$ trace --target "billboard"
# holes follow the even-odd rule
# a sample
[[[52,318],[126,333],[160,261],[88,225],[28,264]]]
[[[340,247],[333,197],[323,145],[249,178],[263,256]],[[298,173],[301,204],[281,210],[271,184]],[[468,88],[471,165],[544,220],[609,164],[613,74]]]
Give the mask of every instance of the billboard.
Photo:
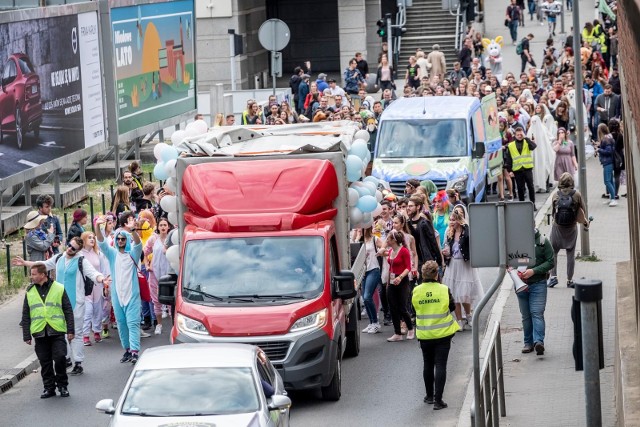
[[[196,105],[194,31],[194,0],[181,0],[163,3],[152,3],[111,9],[111,27],[116,86],[116,108],[119,136],[138,128],[194,110]]]
[[[0,179],[40,165],[74,152],[103,142],[106,138],[104,122],[102,74],[100,52],[100,40],[97,11],[0,23]]]

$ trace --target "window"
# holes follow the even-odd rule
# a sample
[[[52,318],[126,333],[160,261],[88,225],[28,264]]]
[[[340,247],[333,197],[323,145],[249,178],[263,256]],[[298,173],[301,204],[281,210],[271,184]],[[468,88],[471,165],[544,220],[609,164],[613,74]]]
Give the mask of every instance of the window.
[[[382,122],[376,156],[380,158],[420,158],[443,157],[459,157],[468,155],[468,146],[465,120],[461,119],[421,120],[390,120]]]

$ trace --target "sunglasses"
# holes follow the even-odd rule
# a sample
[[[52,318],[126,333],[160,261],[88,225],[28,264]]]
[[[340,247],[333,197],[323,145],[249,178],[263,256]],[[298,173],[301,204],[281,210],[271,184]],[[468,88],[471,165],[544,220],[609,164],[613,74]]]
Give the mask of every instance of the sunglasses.
[[[69,251],[70,250],[75,253],[76,252],[77,252],[81,249],[77,248],[73,247],[75,246],[70,246],[66,249]]]
[[[125,241],[128,239],[125,237],[117,237],[116,240],[119,241]]]

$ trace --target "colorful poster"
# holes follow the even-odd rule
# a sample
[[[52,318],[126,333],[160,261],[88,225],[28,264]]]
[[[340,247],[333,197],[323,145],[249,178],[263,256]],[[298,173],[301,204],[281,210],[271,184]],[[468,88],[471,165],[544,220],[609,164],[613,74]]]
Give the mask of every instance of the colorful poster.
[[[485,142],[489,143],[501,139],[497,113],[498,111],[494,93],[483,97],[481,107],[486,137]]]
[[[163,3],[156,3],[111,9],[111,19],[116,86],[116,110],[118,118],[118,133],[121,135],[141,127],[188,112],[196,108],[194,29],[194,0],[183,0]]]
[[[43,164],[63,156],[105,141],[106,135],[104,124],[102,75],[97,11],[85,13],[10,22],[0,25],[0,71],[0,179]]]

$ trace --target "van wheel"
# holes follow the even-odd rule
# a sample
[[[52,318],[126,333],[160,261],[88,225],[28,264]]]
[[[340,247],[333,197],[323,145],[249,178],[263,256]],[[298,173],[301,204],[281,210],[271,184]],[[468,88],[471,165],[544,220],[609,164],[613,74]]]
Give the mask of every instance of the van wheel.
[[[347,327],[346,336],[347,339],[344,356],[348,357],[356,357],[359,355],[360,347],[360,332],[359,321],[360,313],[359,304],[354,303],[352,306],[351,311],[349,315],[349,322]]]
[[[332,379],[329,385],[321,388],[321,392],[323,400],[332,401],[338,401],[341,396],[341,351],[338,347],[336,365]]]
[[[23,143],[23,136],[22,121],[20,109],[19,107],[16,107],[15,116],[16,139],[19,150],[20,149],[22,149]]]

